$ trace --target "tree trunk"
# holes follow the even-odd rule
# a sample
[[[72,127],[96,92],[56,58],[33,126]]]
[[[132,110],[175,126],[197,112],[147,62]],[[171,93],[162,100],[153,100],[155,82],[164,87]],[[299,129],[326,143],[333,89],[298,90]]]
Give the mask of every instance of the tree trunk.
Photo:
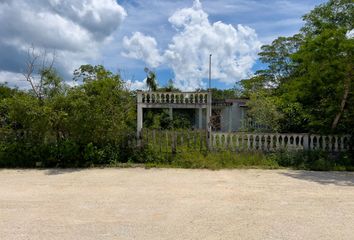
[[[345,79],[344,86],[344,92],[341,103],[339,112],[337,113],[335,118],[332,124],[332,125],[331,129],[334,130],[336,129],[340,119],[341,118],[345,108],[350,90],[350,86],[351,76],[352,76],[350,71],[348,75],[349,76]]]

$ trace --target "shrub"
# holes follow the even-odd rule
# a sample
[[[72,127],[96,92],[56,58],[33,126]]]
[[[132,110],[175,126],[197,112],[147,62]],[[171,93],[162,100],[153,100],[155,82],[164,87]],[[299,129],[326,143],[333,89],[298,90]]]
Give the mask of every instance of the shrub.
[[[337,153],[335,154],[322,151],[279,151],[268,156],[277,162],[280,166],[285,167],[289,167],[297,169],[312,170],[318,171],[341,170],[354,170],[354,165],[353,161],[349,158],[349,153]]]

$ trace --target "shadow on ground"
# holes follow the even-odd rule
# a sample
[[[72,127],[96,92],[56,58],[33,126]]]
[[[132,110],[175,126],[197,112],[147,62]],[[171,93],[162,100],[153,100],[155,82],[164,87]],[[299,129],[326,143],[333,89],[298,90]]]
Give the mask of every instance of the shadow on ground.
[[[85,169],[76,168],[78,169],[74,168],[72,169],[66,169],[54,168],[52,169],[43,169],[46,175],[58,175],[72,173],[79,172]]]
[[[84,168],[67,168],[69,169],[61,168],[0,168],[0,172],[3,171],[11,170],[19,172],[36,171],[43,171],[45,175],[55,175],[68,174],[78,172],[85,170]]]
[[[331,184],[339,186],[354,186],[354,172],[324,172],[304,171],[293,171],[289,172],[283,172],[279,174],[281,174],[290,177],[306,181],[316,182],[317,183],[325,185],[331,185]]]

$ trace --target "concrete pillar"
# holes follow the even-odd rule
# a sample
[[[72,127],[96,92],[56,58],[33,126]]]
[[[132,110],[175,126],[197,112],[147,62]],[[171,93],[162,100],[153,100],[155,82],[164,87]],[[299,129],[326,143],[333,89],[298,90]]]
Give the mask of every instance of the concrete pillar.
[[[206,126],[208,133],[208,148],[211,149],[211,121],[210,123],[212,112],[212,95],[211,90],[209,90],[207,96],[207,101],[206,118]]]
[[[141,131],[143,127],[143,108],[141,107],[142,101],[142,93],[138,91],[137,94],[137,138],[139,139],[141,135]]]
[[[228,132],[231,132],[232,130],[232,108],[230,105],[228,108]]]
[[[203,117],[202,113],[203,114],[202,108],[199,108],[198,111],[198,128],[201,129],[203,128],[202,123]]]
[[[173,119],[173,108],[169,108],[169,115],[171,122]]]
[[[309,148],[309,134],[305,134],[303,137],[303,148],[304,150],[308,150]]]
[[[206,124],[208,132],[212,131],[211,130],[211,123],[210,121],[212,113],[212,99],[211,99],[212,97],[211,90],[208,91],[207,101],[206,118]]]

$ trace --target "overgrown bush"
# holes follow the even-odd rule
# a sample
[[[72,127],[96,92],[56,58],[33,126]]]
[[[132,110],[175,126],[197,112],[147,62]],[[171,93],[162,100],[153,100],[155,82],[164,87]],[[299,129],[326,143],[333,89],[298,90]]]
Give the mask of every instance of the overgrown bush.
[[[43,87],[38,89],[36,93],[32,91],[7,91],[6,86],[0,86],[0,167],[33,167],[37,166],[50,167],[81,167],[110,164],[112,162],[123,161],[131,151],[132,146],[128,146],[132,134],[135,128],[135,103],[133,93],[124,88],[124,83],[118,74],[114,74],[101,66],[82,65],[74,74],[74,79],[83,83],[73,87],[68,87],[54,71],[49,75],[42,75]]]
[[[271,169],[279,167],[277,162],[272,159],[267,158],[265,154],[258,152],[246,152],[238,153],[227,151],[221,152],[196,151],[172,153],[160,152],[150,148],[145,148],[138,156],[138,162],[144,164],[149,167],[164,167],[187,168],[194,168],[219,169],[246,168],[264,168]]]
[[[280,166],[285,167],[289,167],[297,169],[312,170],[318,171],[341,170],[354,171],[354,161],[350,157],[349,153],[330,153],[322,151],[285,151],[283,150],[269,155],[269,158],[277,162]]]

